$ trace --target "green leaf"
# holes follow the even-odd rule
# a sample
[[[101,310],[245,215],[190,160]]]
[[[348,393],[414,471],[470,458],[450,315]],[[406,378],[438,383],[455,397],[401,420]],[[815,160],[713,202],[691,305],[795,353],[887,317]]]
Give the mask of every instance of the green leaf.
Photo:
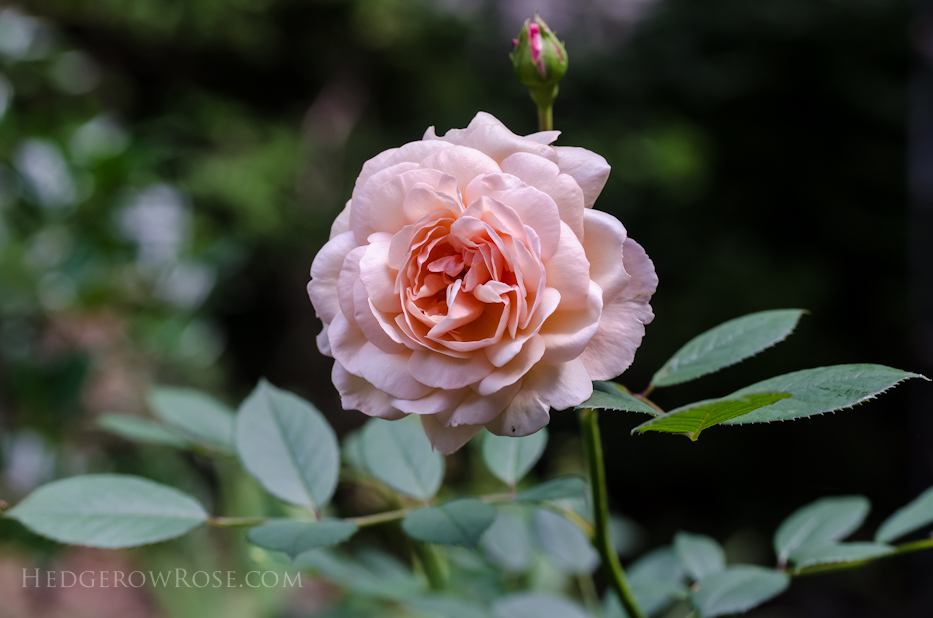
[[[362,472],[368,472],[365,461],[365,457],[363,453],[362,434],[362,430],[356,430],[348,433],[344,436],[341,450],[341,459],[348,465]]]
[[[853,543],[832,544],[821,546],[810,546],[802,548],[792,554],[790,558],[798,568],[822,564],[853,562],[857,562],[871,559],[886,555],[894,552],[894,548],[888,545],[877,543],[860,543]]]
[[[514,500],[518,502],[539,502],[550,501],[580,497],[587,491],[587,483],[583,478],[576,476],[569,476],[550,480],[518,494]]]
[[[491,527],[482,535],[481,546],[488,560],[508,573],[521,573],[527,571],[532,565],[533,553],[532,540],[524,510],[519,508],[499,507],[497,516]]]
[[[795,511],[780,525],[774,537],[774,547],[779,563],[784,563],[793,554],[803,548],[824,546],[844,538],[853,532],[862,524],[870,509],[870,504],[867,498],[860,496],[844,496],[820,499]]]
[[[493,617],[498,618],[590,618],[589,614],[581,607],[562,597],[546,593],[534,592],[524,592],[510,595],[502,598],[493,604]]]
[[[313,570],[332,582],[363,596],[396,600],[403,600],[421,595],[424,590],[423,584],[413,575],[408,567],[390,555],[375,549],[365,549],[360,551],[352,558],[337,553],[331,550],[309,550],[297,557],[293,563],[296,568]]]
[[[230,408],[210,395],[194,389],[169,387],[154,387],[148,392],[147,399],[150,406],[159,418],[168,423],[183,430],[197,441],[226,452],[233,452],[234,415]]]
[[[799,371],[768,379],[735,392],[730,397],[769,391],[784,392],[792,394],[792,399],[779,402],[730,421],[726,424],[738,424],[768,422],[806,417],[849,408],[870,399],[905,380],[913,378],[928,379],[921,375],[874,364],[851,364],[831,366]]]
[[[803,313],[799,308],[758,312],[728,321],[694,338],[674,354],[653,377],[652,383],[657,387],[668,386],[688,381],[735,364],[760,352],[782,341],[792,332]]]
[[[53,482],[37,489],[13,509],[7,512],[5,516],[18,520],[33,532],[64,543],[110,549],[130,547],[162,541],[183,535],[206,521],[209,517],[201,505],[193,498],[175,489],[139,477],[113,474],[101,474],[74,477]]]
[[[627,391],[620,385],[610,382],[593,381],[594,391],[590,399],[576,407],[576,409],[605,409],[636,412],[657,416],[661,413]]]
[[[644,529],[635,521],[627,517],[611,513],[609,523],[609,532],[612,545],[618,554],[623,557],[628,557],[634,555],[639,549],[644,541],[645,533]]]
[[[339,470],[339,450],[335,434],[323,415],[307,402],[262,380],[253,392],[240,406],[236,424],[236,444],[238,453],[245,469],[261,483],[266,490],[284,501],[319,510],[328,503],[336,487]]]
[[[292,559],[309,550],[330,547],[346,541],[356,533],[358,527],[351,523],[340,520],[323,520],[318,522],[302,521],[287,519],[269,521],[248,531],[247,538],[251,543],[270,550],[285,553]]]
[[[572,574],[587,574],[592,572],[599,563],[599,556],[584,532],[575,524],[558,514],[542,508],[534,510],[533,519],[533,527],[537,541],[561,571]]]
[[[724,615],[743,613],[762,604],[783,592],[789,586],[790,578],[786,573],[757,566],[742,565],[730,567],[723,571],[709,576],[699,583],[699,589],[691,595],[693,603],[703,618],[711,618]]]
[[[747,414],[761,407],[769,405],[791,396],[785,393],[759,393],[702,401],[687,405],[650,420],[634,428],[631,433],[643,433],[647,431],[653,431],[685,434],[693,441],[697,440],[701,432],[710,427]]]
[[[489,612],[479,603],[462,599],[436,595],[430,595],[407,601],[409,606],[432,617],[443,618],[489,618]]]
[[[684,571],[673,551],[670,547],[662,547],[651,551],[632,563],[627,569],[632,584],[640,583],[661,582],[675,584],[680,584],[684,578]]]
[[[470,547],[475,547],[481,536],[493,523],[496,517],[496,509],[484,501],[474,498],[461,498],[438,506],[419,509],[407,514],[402,523],[402,529],[412,538],[426,542],[444,545],[460,545]]]
[[[933,487],[931,487],[910,503],[897,511],[884,521],[875,536],[875,541],[881,543],[891,542],[933,523]]]
[[[387,421],[380,419],[370,419],[363,428],[363,452],[367,468],[373,476],[403,494],[420,499],[428,499],[434,496],[441,484],[444,474],[444,459],[441,453],[434,450],[424,432],[418,423],[409,420]]]
[[[707,536],[690,534],[685,532],[679,532],[675,535],[674,544],[675,554],[681,564],[694,581],[699,581],[710,575],[717,573],[725,569],[726,562],[724,550],[715,540]]]
[[[178,448],[186,448],[191,444],[184,438],[163,426],[148,420],[124,414],[104,414],[97,419],[96,424],[99,428],[131,441],[149,444],[170,446]]]
[[[654,615],[666,608],[676,599],[686,598],[689,592],[682,583],[684,579],[684,570],[670,547],[661,547],[650,552],[632,563],[627,569],[635,598],[642,610],[649,615]]]
[[[674,601],[688,598],[690,592],[684,585],[654,581],[650,582],[632,583],[631,588],[637,604],[647,616],[656,616]],[[604,618],[630,618],[623,607],[616,594],[610,590],[605,596],[603,602],[603,608]]]
[[[489,470],[499,479],[511,487],[515,486],[531,469],[543,454],[548,438],[547,430],[543,428],[536,433],[523,437],[498,436],[490,433],[486,433],[482,446],[482,453],[484,462]]]

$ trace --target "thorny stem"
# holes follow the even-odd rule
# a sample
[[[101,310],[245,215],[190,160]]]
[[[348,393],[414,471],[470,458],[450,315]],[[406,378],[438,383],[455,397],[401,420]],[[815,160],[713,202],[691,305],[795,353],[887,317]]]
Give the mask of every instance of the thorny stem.
[[[646,618],[638,605],[611,541],[609,533],[609,514],[604,462],[598,422],[598,412],[594,409],[583,409],[580,413],[582,433],[590,479],[594,518],[594,530],[593,543],[600,555],[604,569],[614,590],[617,594],[629,616],[633,618]]]

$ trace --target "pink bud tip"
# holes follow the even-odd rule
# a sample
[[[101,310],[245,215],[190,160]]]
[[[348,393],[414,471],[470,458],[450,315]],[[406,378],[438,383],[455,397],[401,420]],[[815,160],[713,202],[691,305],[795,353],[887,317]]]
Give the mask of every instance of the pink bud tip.
[[[542,76],[545,76],[545,69],[542,46],[542,39],[539,25],[535,23],[529,24],[529,40],[531,56],[533,62],[537,67]]]

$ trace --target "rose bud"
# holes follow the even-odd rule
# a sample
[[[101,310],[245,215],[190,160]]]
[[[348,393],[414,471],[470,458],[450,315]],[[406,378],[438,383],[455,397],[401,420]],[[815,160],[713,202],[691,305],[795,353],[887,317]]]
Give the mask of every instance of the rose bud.
[[[514,51],[510,54],[515,72],[520,82],[529,87],[529,94],[538,107],[539,117],[539,129],[544,130],[552,130],[552,106],[558,92],[558,83],[567,71],[568,61],[566,49],[537,13],[533,22],[529,19],[525,23],[517,39],[513,39]]]
[[[511,55],[514,69],[521,83],[529,87],[548,86],[556,86],[567,71],[567,53],[563,44],[537,14],[534,22],[527,19],[517,39],[513,39],[514,49]]]

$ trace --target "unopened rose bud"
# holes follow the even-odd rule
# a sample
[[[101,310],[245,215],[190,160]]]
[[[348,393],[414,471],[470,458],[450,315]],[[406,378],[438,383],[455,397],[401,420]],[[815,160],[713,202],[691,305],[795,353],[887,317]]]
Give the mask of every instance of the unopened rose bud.
[[[536,14],[534,20],[527,19],[517,39],[513,39],[514,48],[511,57],[515,72],[520,82],[529,87],[530,96],[538,106],[542,129],[550,129],[550,111],[558,91],[557,85],[567,71],[568,57],[564,46],[541,18]]]

